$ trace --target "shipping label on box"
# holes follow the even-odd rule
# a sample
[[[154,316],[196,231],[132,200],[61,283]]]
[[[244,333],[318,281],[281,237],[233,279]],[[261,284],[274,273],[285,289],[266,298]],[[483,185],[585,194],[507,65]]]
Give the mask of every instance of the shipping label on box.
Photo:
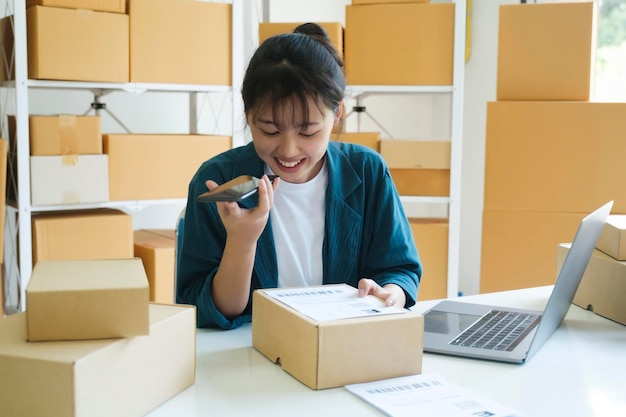
[[[397,314],[380,315],[378,309],[368,307],[362,316],[324,320],[317,320],[270,295],[271,290],[256,290],[253,295],[252,334],[252,346],[273,362],[279,362],[285,371],[312,389],[323,389],[376,380],[421,373],[423,348],[423,316],[408,310],[396,308]],[[301,292],[328,295],[335,290],[352,289],[356,301],[356,289],[345,285],[327,285],[294,290]],[[324,304],[325,314],[333,315],[332,304]]]
[[[68,155],[73,154],[103,154],[102,145],[101,120],[99,116],[87,116],[60,115],[56,116],[29,116],[30,156]]]
[[[35,206],[92,203],[105,202],[109,201],[109,167],[107,155],[66,155],[62,156],[30,156],[31,182],[31,204]]]
[[[134,231],[134,255],[142,260],[150,287],[150,301],[162,303],[173,303],[175,300],[174,288],[175,289],[174,275],[175,269],[175,249],[176,239],[174,230],[150,230],[143,229]]]
[[[26,292],[28,335],[28,341],[79,340],[129,337],[148,334],[149,328],[148,306],[149,292],[147,277],[140,258],[128,259],[87,260],[69,261],[39,261],[34,267]]]
[[[123,211],[111,209],[95,209],[75,211],[42,213],[31,216],[32,225],[33,259],[34,264],[42,260],[80,260],[133,258],[133,232],[132,217]]]
[[[0,320],[0,401],[3,416],[22,417],[133,417],[142,416],[193,384],[195,380],[196,341],[195,307],[151,304],[149,308],[150,326],[149,335],[118,339],[29,343],[26,337],[26,313],[18,313]],[[37,393],[34,401],[32,393]]]
[[[623,301],[623,296],[626,292],[626,261],[619,261],[597,249],[593,253],[574,298],[573,303],[578,306],[592,311],[599,315],[626,325],[626,306]],[[569,243],[558,244],[557,263],[557,275],[562,267],[571,246]]]

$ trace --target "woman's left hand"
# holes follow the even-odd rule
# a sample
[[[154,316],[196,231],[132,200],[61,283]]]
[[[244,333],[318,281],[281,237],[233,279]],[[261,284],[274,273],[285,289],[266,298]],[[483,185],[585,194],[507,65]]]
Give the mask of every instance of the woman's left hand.
[[[386,306],[396,306],[403,308],[406,303],[406,297],[404,292],[401,287],[395,284],[387,284],[382,287],[372,279],[364,278],[358,282],[358,296],[363,297],[370,294],[382,299]]]

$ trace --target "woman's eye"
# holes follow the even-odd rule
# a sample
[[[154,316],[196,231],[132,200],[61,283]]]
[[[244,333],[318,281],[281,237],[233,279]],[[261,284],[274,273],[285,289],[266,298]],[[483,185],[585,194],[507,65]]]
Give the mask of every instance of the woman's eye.
[[[281,132],[277,131],[273,131],[269,132],[264,130],[261,130],[262,133],[267,136],[275,136],[279,134]]]
[[[318,132],[319,131],[314,131],[316,132],[301,132],[300,135],[307,138],[315,136]]]

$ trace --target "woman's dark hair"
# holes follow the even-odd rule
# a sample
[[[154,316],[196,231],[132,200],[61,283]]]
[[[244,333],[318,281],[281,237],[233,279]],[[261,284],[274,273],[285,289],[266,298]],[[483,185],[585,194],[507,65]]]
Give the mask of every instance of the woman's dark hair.
[[[329,37],[322,27],[313,23],[306,23],[299,26],[290,34],[279,35],[269,38],[261,44],[252,57],[244,77],[242,91],[245,115],[258,111],[269,105],[274,109],[282,105],[299,103],[303,112],[304,122],[308,121],[308,99],[312,99],[317,107],[323,113],[327,107],[336,111],[343,99],[345,87],[345,77],[343,71],[343,62],[331,43]]]

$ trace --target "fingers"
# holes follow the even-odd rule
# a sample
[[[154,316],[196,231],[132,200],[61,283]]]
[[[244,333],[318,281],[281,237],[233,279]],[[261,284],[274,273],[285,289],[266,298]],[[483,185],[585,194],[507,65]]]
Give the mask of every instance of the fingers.
[[[267,175],[263,175],[258,185],[258,196],[259,200],[258,204],[261,209],[265,211],[269,211],[273,203],[274,191],[277,189],[279,180],[277,177],[272,184]]]
[[[206,185],[209,191],[211,191],[218,187],[218,185],[215,181],[211,180],[207,180],[206,182],[205,180],[205,185]]]
[[[358,296],[363,297],[369,294],[381,299],[387,307],[397,305],[401,307],[404,305],[404,301],[401,299],[400,294],[403,295],[401,288],[399,293],[396,291],[382,287],[372,279],[364,278],[358,282]],[[396,286],[399,289],[396,285],[390,284],[390,286],[395,290]]]

